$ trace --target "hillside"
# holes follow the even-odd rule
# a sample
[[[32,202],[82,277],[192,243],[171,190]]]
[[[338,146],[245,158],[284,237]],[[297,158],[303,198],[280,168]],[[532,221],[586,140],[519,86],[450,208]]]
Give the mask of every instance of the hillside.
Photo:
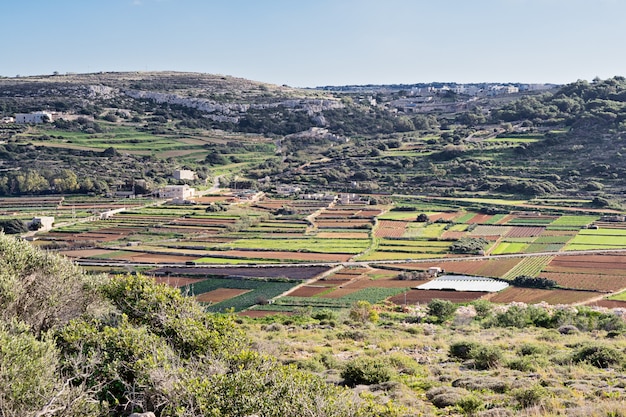
[[[0,107],[3,117],[38,110],[55,112],[52,123],[33,125],[0,124],[2,167],[0,194],[7,195],[59,192],[103,192],[131,187],[135,180],[145,180],[146,192],[163,184],[174,169],[183,167],[197,170],[200,181],[219,174],[242,182],[242,186],[271,190],[278,183],[291,183],[313,192],[331,190],[460,196],[512,195],[565,197],[596,201],[596,205],[620,205],[624,188],[620,178],[624,176],[623,144],[625,84],[622,76],[607,80],[581,81],[557,88],[506,93],[491,85],[473,85],[453,90],[441,84],[406,86],[378,86],[314,89],[297,89],[229,77],[203,74],[163,73],[108,73],[0,79]]]

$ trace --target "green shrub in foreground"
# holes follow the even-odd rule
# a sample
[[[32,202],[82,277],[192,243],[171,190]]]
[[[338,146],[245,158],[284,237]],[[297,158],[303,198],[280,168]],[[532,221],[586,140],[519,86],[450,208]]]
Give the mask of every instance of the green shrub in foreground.
[[[393,372],[390,366],[385,362],[379,359],[367,357],[360,357],[348,362],[344,370],[342,371],[341,376],[344,380],[346,385],[350,386],[354,386],[362,384],[366,385],[377,384],[389,381],[393,377]]]
[[[589,345],[582,347],[575,352],[573,356],[573,361],[578,363],[585,362],[599,368],[608,368],[613,367],[620,368],[624,366],[624,354],[618,350],[612,347],[603,345]]]

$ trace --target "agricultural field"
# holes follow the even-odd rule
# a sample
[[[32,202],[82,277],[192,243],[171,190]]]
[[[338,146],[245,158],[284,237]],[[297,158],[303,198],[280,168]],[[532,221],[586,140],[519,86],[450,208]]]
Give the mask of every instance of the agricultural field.
[[[466,300],[480,298],[532,300],[544,297],[546,302],[584,302],[591,291],[608,296],[626,287],[626,254],[616,253],[609,255],[572,255],[581,250],[626,249],[626,229],[613,222],[603,222],[599,214],[519,212],[488,214],[434,200],[400,200],[401,211],[388,204],[379,206],[331,204],[327,201],[266,198],[252,202],[240,201],[234,194],[225,193],[197,198],[195,204],[175,205],[153,200],[134,201],[44,198],[22,200],[33,209],[27,212],[17,199],[0,200],[0,209],[27,220],[35,215],[58,214],[62,220],[51,231],[37,233],[34,245],[58,251],[97,270],[140,271],[190,292],[190,287],[198,300],[216,309],[272,311],[272,307],[287,312],[307,302],[313,307],[345,308],[357,296],[378,302],[390,297],[426,302],[431,299]],[[414,289],[434,278],[426,274],[432,266],[448,273],[511,280],[520,275],[550,279],[556,282],[558,290],[509,289],[493,295]],[[451,245],[467,239],[485,239],[484,257],[476,253],[451,253]],[[125,208],[101,221],[97,216],[101,211]],[[305,265],[302,269],[286,270],[284,265]],[[226,208],[222,212],[211,209],[216,202]],[[364,262],[362,269],[348,266],[351,262]],[[479,199],[464,202],[468,204],[486,203]],[[408,279],[398,277],[408,273],[417,274]],[[260,292],[266,283],[269,287],[267,294]],[[272,298],[272,304],[259,303]],[[234,277],[238,284],[227,284]]]

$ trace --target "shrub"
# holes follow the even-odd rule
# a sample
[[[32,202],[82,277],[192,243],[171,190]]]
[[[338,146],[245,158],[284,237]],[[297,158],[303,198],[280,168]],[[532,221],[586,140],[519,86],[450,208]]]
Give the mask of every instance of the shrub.
[[[370,322],[376,323],[379,319],[379,315],[377,311],[373,309],[372,305],[368,301],[360,300],[353,304],[349,313],[349,316],[352,320],[363,323]]]
[[[521,388],[513,391],[513,395],[516,400],[522,408],[526,408],[540,404],[543,398],[547,397],[548,393],[546,389],[540,385],[536,385],[530,388]]]
[[[496,346],[480,346],[472,350],[471,356],[474,361],[474,366],[478,369],[490,369],[498,367],[502,363],[504,356],[502,350]]]
[[[469,395],[465,397],[458,401],[456,405],[464,415],[473,416],[479,411],[485,408],[484,402],[479,398],[474,395]]]
[[[331,309],[325,308],[318,311],[317,311],[312,314],[312,318],[318,320],[324,320],[333,321],[337,319],[337,314],[333,311]]]
[[[585,362],[599,368],[622,367],[624,363],[624,356],[622,352],[610,346],[600,345],[588,345],[582,347],[574,353],[572,360],[578,363]]]
[[[523,343],[518,350],[519,354],[523,356],[536,355],[542,354],[546,352],[546,351],[545,347],[537,344],[531,343]]]
[[[449,352],[450,356],[463,360],[471,359],[472,353],[479,345],[478,343],[470,341],[460,341],[454,343],[450,345]]]
[[[368,385],[381,383],[389,381],[393,377],[393,372],[387,363],[379,359],[367,357],[362,357],[349,361],[346,365],[345,369],[341,372],[341,376],[348,386],[354,386],[362,384]]]
[[[427,306],[428,310],[428,315],[433,316],[438,323],[442,323],[452,318],[457,308],[457,306],[451,302],[446,300],[434,299],[429,302]]]

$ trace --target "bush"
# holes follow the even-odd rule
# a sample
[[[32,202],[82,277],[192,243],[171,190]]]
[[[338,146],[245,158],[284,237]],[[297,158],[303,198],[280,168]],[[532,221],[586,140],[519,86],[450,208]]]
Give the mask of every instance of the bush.
[[[428,315],[433,316],[438,323],[442,323],[452,318],[457,308],[457,306],[451,302],[446,300],[434,299],[429,302],[427,306],[428,310]]]
[[[449,352],[450,356],[456,358],[463,360],[471,359],[473,351],[480,345],[478,343],[470,341],[460,341],[454,343],[450,345]]]
[[[381,383],[389,381],[393,377],[393,372],[387,363],[379,359],[366,357],[362,357],[349,361],[346,365],[345,369],[341,372],[341,377],[344,378],[345,384],[349,386],[354,386],[362,384],[368,385]]]
[[[480,346],[472,350],[471,356],[474,361],[475,368],[480,369],[490,369],[498,367],[503,361],[504,357],[503,353],[501,349],[495,346]]]
[[[479,398],[474,395],[468,395],[457,402],[456,406],[459,408],[462,414],[470,416],[475,415],[475,413],[485,408],[484,402]]]
[[[516,400],[522,408],[526,408],[540,404],[543,398],[547,397],[548,393],[546,389],[540,385],[536,385],[530,388],[521,388],[513,391],[513,395]]]
[[[610,346],[600,345],[587,345],[589,346],[584,346],[574,353],[572,360],[577,363],[584,362],[599,368],[622,367],[624,363],[624,356],[622,352]]]

